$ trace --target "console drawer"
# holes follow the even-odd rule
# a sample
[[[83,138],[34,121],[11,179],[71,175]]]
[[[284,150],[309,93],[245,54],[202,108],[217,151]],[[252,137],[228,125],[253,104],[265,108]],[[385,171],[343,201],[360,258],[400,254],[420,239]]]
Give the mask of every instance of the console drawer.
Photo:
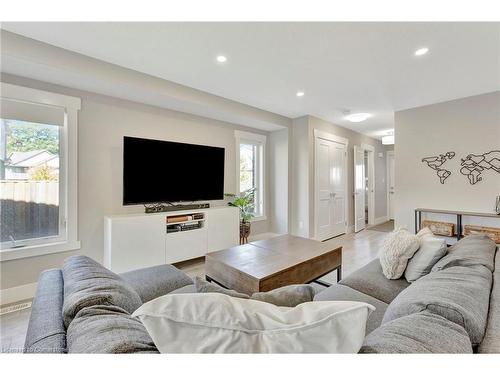
[[[166,234],[166,243],[165,247],[166,259],[166,263],[170,264],[199,257],[204,256],[207,252],[207,231],[206,227],[197,229],[178,232],[174,232]]]

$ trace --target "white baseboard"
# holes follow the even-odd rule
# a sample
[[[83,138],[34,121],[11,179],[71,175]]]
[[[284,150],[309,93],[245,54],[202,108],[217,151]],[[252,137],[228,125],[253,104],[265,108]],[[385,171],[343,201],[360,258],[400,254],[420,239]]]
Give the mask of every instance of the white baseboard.
[[[0,290],[0,305],[5,305],[13,303],[24,300],[33,298],[37,287],[37,283],[30,283],[32,284],[27,284],[11,288]]]
[[[355,227],[354,225],[351,225],[347,227],[347,229],[346,234],[353,233],[354,233]]]
[[[376,225],[381,224],[385,222],[389,221],[389,220],[388,216],[382,216],[384,217],[379,217],[374,219],[374,224],[372,225]]]

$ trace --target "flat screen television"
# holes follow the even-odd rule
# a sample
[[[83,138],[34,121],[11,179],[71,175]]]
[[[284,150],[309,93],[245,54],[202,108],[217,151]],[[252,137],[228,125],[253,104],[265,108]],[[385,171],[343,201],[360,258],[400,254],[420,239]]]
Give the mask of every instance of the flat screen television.
[[[127,205],[169,202],[185,202],[223,199],[225,148],[130,137],[124,137],[123,154],[123,204]]]

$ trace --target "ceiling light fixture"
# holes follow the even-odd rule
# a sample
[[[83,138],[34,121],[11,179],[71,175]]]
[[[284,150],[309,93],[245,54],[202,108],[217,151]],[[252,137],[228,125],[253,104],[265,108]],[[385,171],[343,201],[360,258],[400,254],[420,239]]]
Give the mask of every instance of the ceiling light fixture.
[[[417,49],[414,53],[415,56],[421,56],[427,54],[429,52],[429,48],[425,47]]]
[[[297,97],[302,97],[306,94],[302,91],[298,91],[296,94]]]
[[[355,122],[355,123],[364,121],[373,115],[369,114],[370,113],[353,113],[355,114],[350,114],[346,116],[345,115],[345,119],[351,122]]]
[[[216,58],[216,60],[220,63],[225,63],[227,61],[227,57],[223,55],[218,55]]]
[[[395,141],[394,133],[392,131],[388,133],[388,135],[382,137],[382,144],[385,145],[394,145]]]

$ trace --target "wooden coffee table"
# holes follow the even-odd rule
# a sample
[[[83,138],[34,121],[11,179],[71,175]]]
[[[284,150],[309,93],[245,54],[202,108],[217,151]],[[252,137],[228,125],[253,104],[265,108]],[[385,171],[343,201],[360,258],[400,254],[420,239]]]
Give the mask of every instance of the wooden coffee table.
[[[313,281],[328,287],[330,284],[317,280],[330,272],[337,270],[337,280],[341,280],[342,247],[337,247],[317,241],[289,235],[284,235],[273,238],[254,242],[207,254],[205,264],[207,280],[215,282],[224,287],[244,293],[251,294],[257,292],[267,291],[287,285],[309,283]]]

